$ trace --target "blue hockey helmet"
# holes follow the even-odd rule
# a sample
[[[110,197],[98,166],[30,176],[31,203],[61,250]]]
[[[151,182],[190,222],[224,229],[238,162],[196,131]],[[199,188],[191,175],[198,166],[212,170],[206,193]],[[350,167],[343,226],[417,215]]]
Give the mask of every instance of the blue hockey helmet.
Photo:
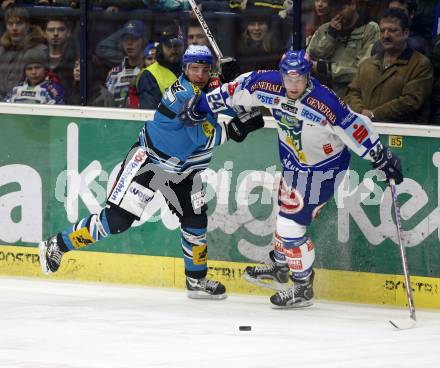
[[[182,60],[183,66],[192,63],[196,63],[212,65],[213,63],[213,57],[211,52],[207,46],[195,45],[189,45],[185,52],[183,56],[183,62]]]
[[[284,74],[294,76],[304,75],[310,73],[313,65],[308,54],[305,50],[289,50],[282,57],[279,65],[281,74]]]

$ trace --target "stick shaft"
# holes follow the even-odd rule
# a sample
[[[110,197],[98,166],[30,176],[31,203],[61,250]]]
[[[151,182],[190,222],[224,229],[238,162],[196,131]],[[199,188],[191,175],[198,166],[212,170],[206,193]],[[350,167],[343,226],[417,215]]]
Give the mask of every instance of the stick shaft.
[[[408,306],[410,314],[411,319],[416,320],[415,308],[413,300],[413,295],[411,285],[410,276],[407,259],[405,247],[403,243],[402,231],[400,211],[400,207],[398,203],[395,182],[392,178],[390,181],[390,186],[393,204],[395,216],[397,233],[400,250],[401,257],[403,270],[405,278],[405,286],[408,302]]]
[[[194,0],[188,0],[189,3],[200,24],[206,35],[211,45],[211,46],[219,60],[223,59],[223,55],[208,26],[200,10]]]

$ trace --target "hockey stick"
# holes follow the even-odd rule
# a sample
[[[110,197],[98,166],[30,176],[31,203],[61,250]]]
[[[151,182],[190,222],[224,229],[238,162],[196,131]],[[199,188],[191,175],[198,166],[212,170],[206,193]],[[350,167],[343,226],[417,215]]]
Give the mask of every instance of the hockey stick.
[[[400,209],[397,198],[397,194],[396,187],[394,179],[390,179],[390,187],[392,198],[395,216],[397,233],[400,250],[401,257],[403,270],[405,278],[405,288],[408,302],[408,306],[410,314],[410,320],[393,321],[391,320],[389,321],[395,328],[400,329],[408,329],[414,327],[416,323],[416,316],[410,279],[410,275],[409,271],[408,264],[405,247],[403,243]]]
[[[221,64],[231,60],[233,59],[229,57],[225,58],[224,57],[206,22],[200,10],[195,2],[195,0],[188,0],[189,3],[192,9],[207,37],[209,42],[217,57]]]

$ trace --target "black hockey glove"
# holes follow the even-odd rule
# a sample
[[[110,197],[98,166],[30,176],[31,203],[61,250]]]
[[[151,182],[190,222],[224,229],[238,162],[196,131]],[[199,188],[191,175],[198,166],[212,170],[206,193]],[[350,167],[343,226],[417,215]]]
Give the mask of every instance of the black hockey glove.
[[[203,123],[206,119],[206,114],[200,113],[197,110],[197,105],[201,98],[201,94],[196,94],[186,101],[183,105],[179,114],[179,118],[182,124],[192,126]]]
[[[237,142],[241,142],[247,137],[248,133],[261,128],[264,126],[264,121],[261,112],[257,109],[253,109],[249,112],[245,111],[239,114],[230,121],[227,125],[227,132],[228,138],[233,140]]]
[[[221,75],[220,73],[221,81],[222,83],[226,83],[232,81],[238,76],[241,74],[240,71],[240,67],[236,59],[231,57],[225,57],[227,58],[223,58],[220,62],[221,66]]]
[[[393,154],[389,148],[385,146],[378,147],[377,153],[372,151],[373,162],[372,164],[375,169],[383,172],[385,176],[386,181],[389,182],[391,178],[395,180],[396,185],[400,184],[403,180],[402,168],[402,164],[400,158],[396,155]]]

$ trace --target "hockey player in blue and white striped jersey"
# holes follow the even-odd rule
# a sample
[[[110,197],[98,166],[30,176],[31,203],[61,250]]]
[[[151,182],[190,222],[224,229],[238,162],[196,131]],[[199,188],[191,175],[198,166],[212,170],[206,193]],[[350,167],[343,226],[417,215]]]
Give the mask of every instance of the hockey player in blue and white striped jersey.
[[[265,124],[261,115],[254,111],[236,116],[227,124],[217,122],[217,114],[207,114],[202,121],[187,125],[183,124],[179,115],[183,103],[204,91],[209,93],[209,88],[218,86],[220,81],[211,79],[212,55],[207,46],[189,46],[183,57],[183,73],[164,95],[151,121],[147,121],[137,140],[126,157],[107,201],[107,206],[98,214],[91,214],[68,229],[39,244],[41,269],[47,274],[57,271],[60,265],[63,254],[68,251],[81,248],[94,243],[112,234],[120,233],[128,229],[134,221],[140,219],[143,211],[158,190],[163,194],[171,210],[179,217],[181,228],[181,244],[184,256],[186,283],[189,298],[198,298],[222,299],[226,297],[225,287],[220,282],[207,279],[207,243],[206,239],[207,225],[206,205],[204,198],[205,192],[201,180],[200,173],[208,166],[214,147],[229,140],[242,141],[250,131],[260,128]]]
[[[202,120],[205,114],[217,113],[237,105],[248,107],[264,106],[270,110],[277,123],[280,159],[283,169],[278,195],[279,210],[276,225],[274,249],[271,253],[272,264],[245,268],[245,276],[247,280],[261,286],[265,285],[262,280],[270,280],[269,285],[274,286],[273,281],[286,285],[290,276],[294,286],[277,292],[269,299],[275,307],[288,308],[298,308],[312,305],[315,254],[314,245],[306,233],[307,227],[322,207],[332,196],[349,163],[350,157],[349,149],[361,157],[372,162],[374,167],[383,171],[387,180],[394,179],[398,185],[403,179],[400,159],[381,143],[369,118],[355,113],[333,92],[309,75],[313,64],[304,50],[287,52],[282,58],[279,71],[257,71],[240,75],[235,81],[224,84],[215,90],[187,102],[181,114],[182,119],[190,121]]]

